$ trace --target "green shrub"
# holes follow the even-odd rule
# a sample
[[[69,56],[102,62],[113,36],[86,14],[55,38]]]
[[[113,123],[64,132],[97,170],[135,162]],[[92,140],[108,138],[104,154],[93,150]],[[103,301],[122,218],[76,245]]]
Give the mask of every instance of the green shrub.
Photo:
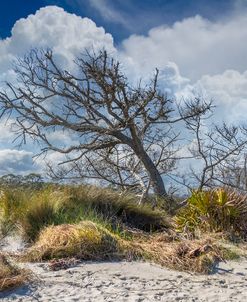
[[[193,191],[191,197],[188,198],[186,207],[182,208],[175,217],[175,223],[178,231],[183,232],[195,233],[197,229],[212,232],[229,232],[245,238],[247,234],[247,196],[241,194],[229,189],[217,188],[217,189],[205,191]]]

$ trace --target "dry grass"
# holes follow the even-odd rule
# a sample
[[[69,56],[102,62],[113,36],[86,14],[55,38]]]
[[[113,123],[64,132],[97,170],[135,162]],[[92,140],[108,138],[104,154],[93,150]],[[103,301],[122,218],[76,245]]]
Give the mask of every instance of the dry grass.
[[[37,242],[25,253],[24,259],[30,261],[37,261],[54,259],[67,259],[73,257],[84,260],[126,259],[130,260],[135,259],[144,259],[148,261],[152,261],[163,266],[181,271],[187,271],[201,273],[210,273],[218,262],[227,259],[237,256],[229,249],[216,244],[215,240],[206,238],[201,240],[188,240],[184,239],[180,240],[174,235],[163,234],[149,235],[145,233],[139,233],[134,236],[135,240],[127,241],[112,233],[106,229],[99,225],[90,221],[85,221],[79,224],[67,224],[56,226],[49,226],[42,231]]]
[[[20,286],[24,284],[30,280],[30,273],[28,270],[22,269],[19,268],[10,263],[6,257],[2,254],[0,254],[0,292],[6,290],[14,289],[15,288]]]
[[[229,259],[237,258],[236,254],[230,250],[217,244],[212,240],[207,238],[200,240],[173,240],[173,238],[166,235],[160,235],[162,234],[148,237],[141,240],[140,242],[136,243],[136,247],[142,250],[142,252],[146,259],[154,261],[156,263],[169,268],[181,271],[186,271],[200,273],[211,273],[219,261],[223,261]]]
[[[84,221],[79,224],[66,224],[55,226],[50,226],[42,230],[37,241],[25,254],[24,259],[31,261],[38,261],[58,258],[75,257],[84,260],[94,260],[117,259],[127,256],[128,247],[127,249],[128,242],[125,241],[101,226],[90,221]]]

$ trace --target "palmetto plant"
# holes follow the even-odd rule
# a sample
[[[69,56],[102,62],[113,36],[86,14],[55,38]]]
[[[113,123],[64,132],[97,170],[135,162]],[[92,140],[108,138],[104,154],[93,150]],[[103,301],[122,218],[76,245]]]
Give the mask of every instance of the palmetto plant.
[[[243,195],[233,190],[226,188],[216,188],[216,189],[205,191],[193,191],[190,197],[188,198],[186,207],[180,210],[175,219],[176,226],[179,231],[184,231],[193,233],[198,229],[214,232],[233,232],[245,238],[247,234],[247,195]]]

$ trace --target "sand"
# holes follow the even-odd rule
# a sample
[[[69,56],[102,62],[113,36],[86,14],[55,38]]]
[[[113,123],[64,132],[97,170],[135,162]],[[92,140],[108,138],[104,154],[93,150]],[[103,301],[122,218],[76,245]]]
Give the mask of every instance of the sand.
[[[34,281],[30,284],[8,292],[0,293],[0,302],[17,301],[30,302],[28,301],[57,302],[69,301],[96,302],[106,301],[119,302],[174,301],[210,301],[214,302],[247,301],[247,259],[244,258],[238,261],[221,262],[213,275],[202,275],[180,272],[164,268],[153,264],[141,262],[85,262],[77,264],[73,267],[56,271],[49,270],[47,263],[26,263],[21,265],[32,270],[34,274]],[[5,250],[18,251],[24,248],[22,242],[16,238],[9,238],[0,249]]]
[[[105,262],[101,263],[93,262],[82,263],[65,270],[53,271],[48,271],[46,263],[32,264],[28,264],[28,267],[33,270],[36,276],[36,280],[31,285],[20,288],[13,291],[0,294],[0,298],[2,302],[13,301],[60,301],[81,301],[85,302],[89,301],[96,302],[107,301],[118,302],[127,301],[131,302],[152,301],[227,301],[247,301],[247,260],[242,260],[239,262],[230,262],[221,264],[215,274],[205,276],[178,272],[160,267],[149,263],[133,262]]]

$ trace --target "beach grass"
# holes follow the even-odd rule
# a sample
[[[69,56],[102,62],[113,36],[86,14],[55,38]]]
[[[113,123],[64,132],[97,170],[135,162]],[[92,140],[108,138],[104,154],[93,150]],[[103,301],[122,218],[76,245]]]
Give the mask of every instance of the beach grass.
[[[102,225],[119,234],[125,236],[124,227],[134,228],[148,232],[165,230],[170,227],[168,215],[163,210],[153,210],[149,204],[138,205],[138,200],[136,196],[132,194],[119,194],[119,192],[108,189],[99,188],[92,186],[54,186],[39,190],[7,189],[2,192],[0,197],[1,215],[2,225],[12,224],[21,229],[23,236],[27,241],[34,242],[43,228],[50,225],[71,224],[78,223],[85,220],[90,220]]]
[[[229,259],[236,259],[240,254],[229,246],[224,246],[221,239],[226,238],[225,233],[231,229],[231,223],[239,220],[245,212],[245,199],[235,194],[219,189],[212,192],[194,192],[187,202],[187,206],[178,211],[174,217],[170,217],[161,207],[154,209],[148,204],[139,205],[137,197],[133,194],[122,193],[109,189],[86,185],[50,185],[38,189],[22,188],[5,188],[1,193],[0,199],[1,213],[0,212],[2,226],[12,225],[11,230],[20,230],[22,236],[30,245],[22,254],[20,259],[27,261],[50,261],[54,259],[64,259],[75,258],[81,260],[131,260],[135,259],[154,262],[163,266],[182,271],[205,273],[212,272],[217,263]],[[205,207],[209,208],[208,212],[209,218],[205,223]],[[204,219],[200,229],[200,219]],[[233,210],[233,205],[239,210]],[[206,231],[209,235],[205,235]]]
[[[31,276],[31,272],[25,269],[22,269],[11,263],[5,255],[1,254],[0,255],[0,292],[7,290],[11,290],[15,288],[25,284],[30,280]]]

